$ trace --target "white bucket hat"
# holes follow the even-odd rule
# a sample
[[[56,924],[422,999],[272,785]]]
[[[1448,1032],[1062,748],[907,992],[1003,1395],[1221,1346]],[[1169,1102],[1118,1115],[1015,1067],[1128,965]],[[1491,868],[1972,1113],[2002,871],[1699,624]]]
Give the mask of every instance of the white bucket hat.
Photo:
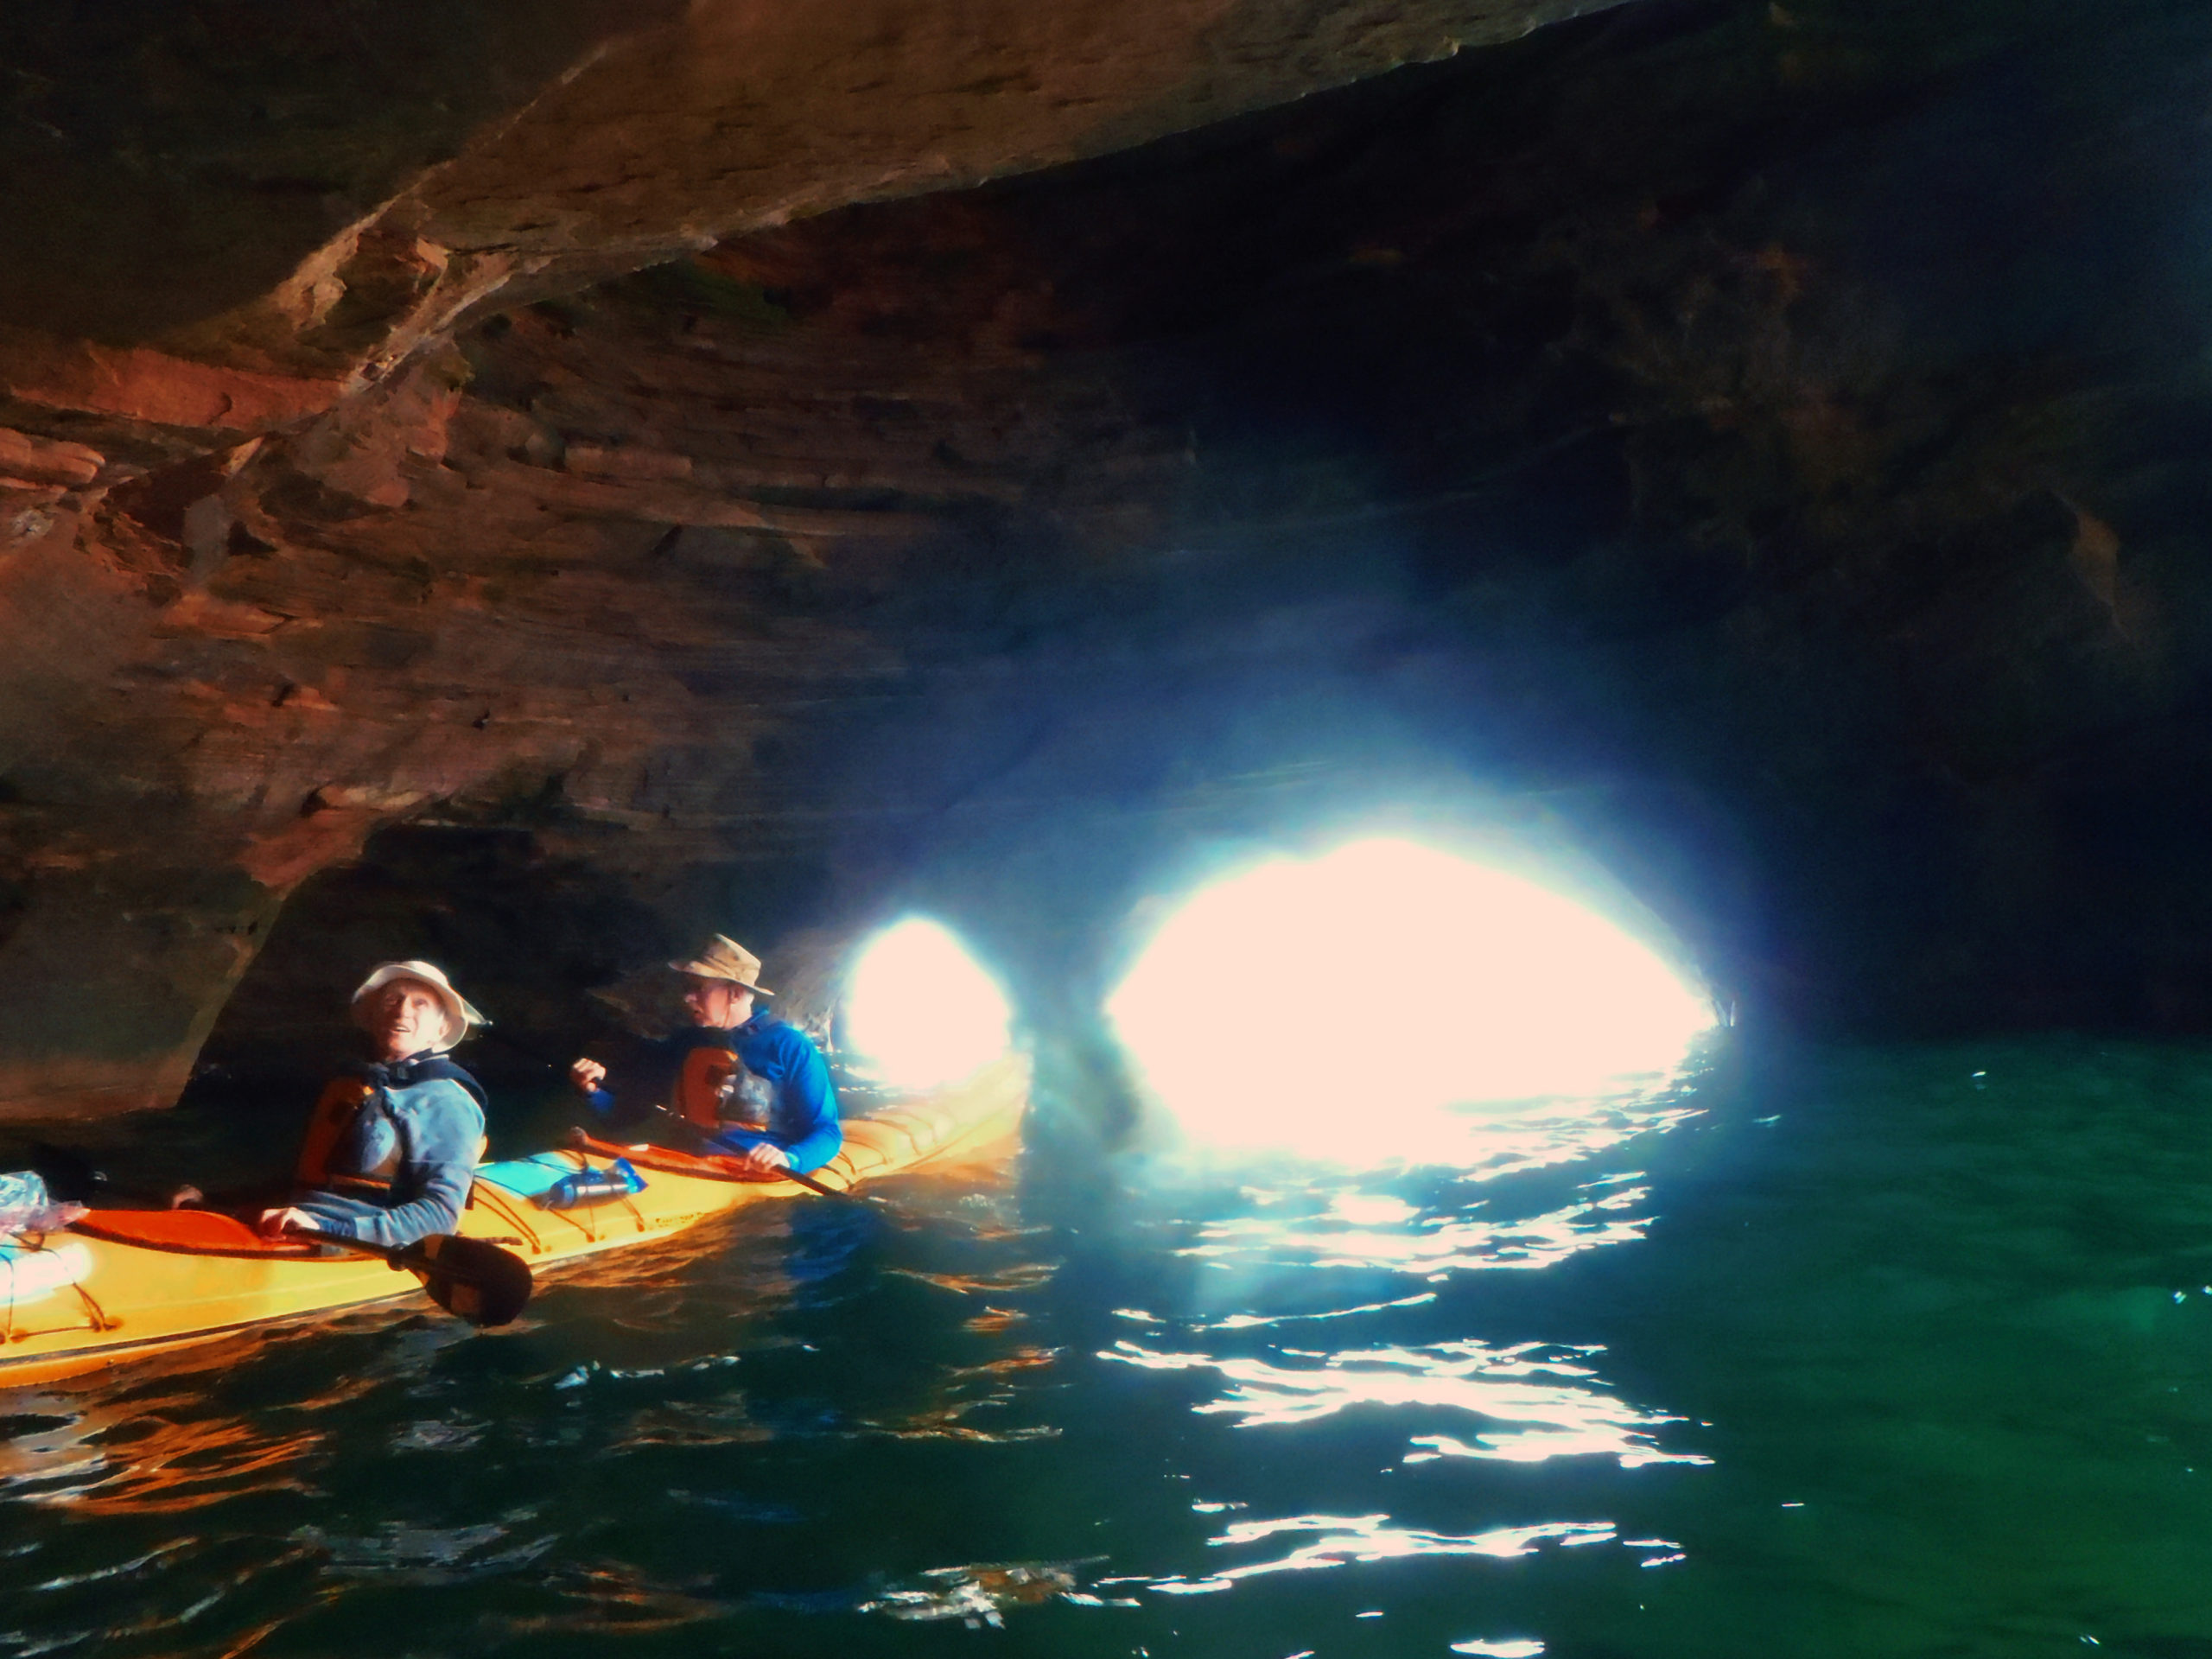
[[[363,999],[397,979],[412,979],[432,989],[445,1009],[447,1018],[444,1035],[429,1051],[436,1053],[447,1052],[466,1037],[472,1027],[492,1023],[454,988],[442,969],[429,963],[416,959],[378,963],[352,996],[352,1006],[355,1024],[361,1024]]]

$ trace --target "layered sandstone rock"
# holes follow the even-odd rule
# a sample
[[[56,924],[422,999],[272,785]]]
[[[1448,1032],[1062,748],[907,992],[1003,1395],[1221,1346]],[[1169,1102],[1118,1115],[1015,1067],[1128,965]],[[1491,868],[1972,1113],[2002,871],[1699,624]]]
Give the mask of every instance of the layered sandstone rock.
[[[1,34],[13,74],[0,160],[0,576],[18,646],[0,684],[8,774],[36,804],[13,815],[20,925],[0,954],[0,1110],[169,1098],[276,903],[306,874],[354,851],[371,828],[435,802],[534,790],[570,775],[586,811],[646,823],[709,783],[755,734],[696,706],[700,677],[757,680],[784,697],[881,673],[884,652],[794,629],[770,667],[691,667],[757,626],[742,599],[695,607],[696,581],[656,598],[646,559],[680,526],[697,541],[669,567],[760,574],[839,539],[911,539],[921,520],[748,500],[746,486],[773,480],[742,459],[594,445],[497,402],[463,404],[468,365],[449,344],[470,319],[850,201],[933,191],[1112,149],[1573,16],[1586,0],[1418,0],[1412,5],[412,5],[329,15],[247,2],[213,9],[17,7]],[[847,435],[775,465],[836,473]],[[633,686],[609,669],[655,659]]]
[[[1573,838],[1667,914],[1721,987],[1803,1017],[1846,1021],[2212,1014],[2212,971],[2189,944],[2205,896],[2177,848],[2129,826],[2212,779],[2190,710],[2206,663],[2187,448],[2203,406],[2190,255],[2155,232],[2171,181],[2141,166],[2137,116],[2061,15],[1949,3],[1933,22],[1912,9],[1628,10],[1103,161],[977,186],[1529,29],[1573,7],[846,9],[825,23],[775,6],[474,10],[469,31],[408,11],[356,86],[316,23],[238,10],[195,45],[146,13],[134,113],[26,81],[9,143],[63,146],[71,164],[10,179],[52,245],[9,245],[0,403],[0,1111],[167,1100],[301,884],[350,866],[368,886],[293,909],[345,944],[287,937],[246,998],[260,1026],[307,1020],[364,952],[437,947],[499,984],[503,950],[556,965],[502,984],[525,1026],[709,917],[764,944],[804,926],[848,939],[900,901],[949,913],[1016,977],[1033,1017],[1080,1017],[1122,959],[1131,907],[1250,846],[1390,815],[1453,834],[1485,822]],[[2145,5],[2103,19],[2099,49],[2117,64],[2212,61],[2190,25]],[[504,861],[439,910],[427,846],[490,835]],[[360,921],[398,859],[389,946]],[[584,926],[518,914],[529,880]],[[2072,171],[2016,161],[2031,132]],[[171,247],[152,234],[168,212],[200,226]]]

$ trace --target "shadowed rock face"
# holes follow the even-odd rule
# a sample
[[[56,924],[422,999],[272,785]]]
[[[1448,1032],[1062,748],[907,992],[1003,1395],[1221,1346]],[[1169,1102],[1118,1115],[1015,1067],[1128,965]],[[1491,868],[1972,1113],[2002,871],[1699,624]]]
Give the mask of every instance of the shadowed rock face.
[[[989,0],[955,7],[875,0],[820,8],[742,1],[494,0],[297,8],[270,0],[129,0],[98,7],[29,0],[0,25],[10,118],[0,132],[0,219],[17,230],[0,259],[0,308],[15,326],[117,343],[158,345],[197,360],[339,379],[381,372],[505,289],[558,290],[703,246],[719,237],[861,200],[912,194],[1096,155],[1599,9],[1592,0],[1413,0],[1413,3],[1077,0],[1048,8]]]
[[[237,1056],[376,956],[432,948],[549,1028],[577,1018],[572,993],[713,924],[815,963],[899,902],[935,906],[1006,969],[1036,1020],[1079,1019],[1122,961],[1130,908],[1249,847],[1376,822],[1564,838],[1657,910],[1724,992],[1780,1017],[1861,1027],[2063,1020],[2202,1025],[2212,1010],[2191,822],[2208,801],[2199,441],[2207,417],[2198,162],[2157,135],[2190,115],[2212,29],[2147,3],[2101,13],[1949,2],[1932,7],[1642,5],[1113,156],[1120,147],[1573,10],[1011,10],[988,29],[855,10],[828,36],[768,7],[378,15],[387,51],[357,83],[253,8],[201,9],[194,34],[153,22],[92,79],[23,80],[6,143],[73,142],[75,173],[7,176],[54,245],[0,260],[16,332],[0,349],[0,601],[16,618],[0,696],[0,1109],[130,1104],[174,1095],[232,988],[279,929],[217,1048]],[[177,243],[172,283],[146,250],[167,201],[237,260]],[[8,25],[59,66],[96,24]],[[321,194],[251,186],[315,156]]]

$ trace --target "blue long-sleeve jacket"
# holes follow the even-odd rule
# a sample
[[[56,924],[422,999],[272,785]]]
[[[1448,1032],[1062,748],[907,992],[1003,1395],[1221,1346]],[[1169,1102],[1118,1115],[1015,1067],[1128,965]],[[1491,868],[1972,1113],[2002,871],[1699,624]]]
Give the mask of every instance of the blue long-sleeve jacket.
[[[451,1077],[434,1077],[410,1084],[385,1084],[365,1103],[331,1154],[330,1173],[389,1179],[389,1192],[364,1197],[318,1187],[295,1199],[295,1206],[313,1217],[317,1230],[385,1249],[397,1249],[427,1236],[454,1231],[467,1199],[484,1143],[485,1119],[479,1100]]]
[[[834,1158],[842,1143],[836,1098],[826,1062],[811,1038],[764,1009],[734,1031],[697,1027],[645,1045],[650,1057],[645,1081],[666,1102],[670,1087],[690,1051],[704,1045],[734,1051],[745,1067],[771,1086],[772,1103],[765,1132],[730,1128],[712,1137],[719,1146],[737,1154],[765,1141],[784,1149],[796,1172],[808,1173]],[[601,1088],[588,1097],[594,1110],[614,1122],[625,1119],[611,1090]]]

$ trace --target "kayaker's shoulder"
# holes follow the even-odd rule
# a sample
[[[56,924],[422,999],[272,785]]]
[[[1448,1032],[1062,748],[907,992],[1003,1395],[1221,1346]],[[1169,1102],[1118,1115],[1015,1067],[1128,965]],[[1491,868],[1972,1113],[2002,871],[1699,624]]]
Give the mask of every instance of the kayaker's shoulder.
[[[741,1039],[772,1047],[779,1053],[818,1052],[815,1040],[804,1028],[772,1013],[765,1013],[755,1017],[740,1033]]]
[[[465,1072],[456,1075],[449,1073],[424,1077],[409,1084],[396,1086],[387,1091],[395,1107],[419,1111],[432,1109],[448,1110],[464,1109],[481,1118],[483,1107],[480,1090]]]

